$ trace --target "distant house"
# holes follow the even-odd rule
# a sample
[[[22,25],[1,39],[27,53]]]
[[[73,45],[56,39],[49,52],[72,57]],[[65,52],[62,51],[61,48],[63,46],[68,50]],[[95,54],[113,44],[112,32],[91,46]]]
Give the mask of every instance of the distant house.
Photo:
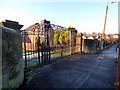
[[[84,39],[85,39],[89,38],[86,36],[81,37]]]
[[[86,36],[89,37],[86,39],[96,39],[96,36],[91,34],[90,36],[90,34]]]
[[[94,37],[92,36],[90,36],[86,39],[94,39]]]
[[[118,39],[118,34],[113,34],[113,38]]]
[[[38,30],[38,27],[35,25],[37,24],[34,24],[29,27],[25,29],[25,31],[26,33],[23,32],[23,44],[22,42],[23,46],[24,49],[24,40],[26,43],[26,49],[29,50],[34,50],[38,49],[37,45],[38,39],[38,32],[39,34],[40,40],[40,44],[46,40],[45,37],[46,39],[45,32],[45,28],[40,24],[39,23],[40,26]],[[52,27],[50,25],[50,28],[48,32],[49,40],[50,47],[51,46],[55,45],[54,44],[54,31]]]

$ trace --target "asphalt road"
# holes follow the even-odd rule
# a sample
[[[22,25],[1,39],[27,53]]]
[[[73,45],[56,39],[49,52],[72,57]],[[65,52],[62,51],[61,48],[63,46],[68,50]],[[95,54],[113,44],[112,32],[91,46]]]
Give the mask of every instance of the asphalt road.
[[[69,56],[54,63],[49,65],[47,65],[41,68],[38,68],[32,72],[28,78],[28,83],[21,87],[23,87],[23,88],[27,87],[34,88],[115,88],[116,79],[117,67],[117,63],[115,63],[116,59],[115,58],[117,54],[116,51],[116,45],[113,45],[113,46],[103,51],[98,54],[78,54],[70,56]]]

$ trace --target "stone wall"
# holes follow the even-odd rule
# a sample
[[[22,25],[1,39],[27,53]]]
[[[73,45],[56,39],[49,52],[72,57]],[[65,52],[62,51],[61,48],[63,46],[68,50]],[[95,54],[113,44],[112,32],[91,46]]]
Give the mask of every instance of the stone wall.
[[[99,52],[100,49],[99,48],[100,44],[99,46],[100,43],[99,40],[95,39],[94,40],[92,39],[82,39],[82,35],[84,34],[81,33],[77,35],[76,36],[76,40],[75,53],[83,53],[81,52],[86,53],[95,53]]]
[[[5,27],[1,27],[0,25],[0,32],[2,32],[2,88],[16,88],[23,82],[24,78],[23,60],[22,53],[22,36],[20,32],[21,31],[17,29],[17,30]]]
[[[96,53],[98,50],[98,40],[96,38],[95,40],[89,39],[83,39],[82,44],[83,44],[82,47],[82,52],[87,53]]]

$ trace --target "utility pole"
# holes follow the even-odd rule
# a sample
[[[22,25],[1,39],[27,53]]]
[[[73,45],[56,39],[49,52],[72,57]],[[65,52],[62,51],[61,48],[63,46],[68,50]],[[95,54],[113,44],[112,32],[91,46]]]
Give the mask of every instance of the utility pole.
[[[105,30],[107,17],[108,11],[108,4],[112,4],[117,2],[119,1],[113,1],[115,2],[107,3],[106,10],[105,18],[103,31],[101,43],[101,50],[103,50],[103,48],[105,37]]]
[[[108,8],[108,4],[107,2],[106,11],[105,18],[103,31],[101,43],[101,50],[103,50],[104,45],[105,33],[105,29],[107,17]]]

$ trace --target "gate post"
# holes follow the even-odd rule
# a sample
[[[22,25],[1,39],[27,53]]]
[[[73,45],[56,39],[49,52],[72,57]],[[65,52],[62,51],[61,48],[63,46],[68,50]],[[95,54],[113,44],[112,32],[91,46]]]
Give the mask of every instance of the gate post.
[[[74,47],[73,49],[74,41],[75,29],[76,28],[70,28],[70,54],[73,54],[74,52]]]
[[[82,53],[82,43],[83,39],[82,38],[83,34],[81,32],[80,34],[80,53]]]
[[[2,86],[3,90],[5,88],[15,88],[19,87],[22,83],[24,79],[24,69],[23,64],[22,49],[22,37],[20,29],[24,26],[23,25],[19,25],[19,23],[17,22],[6,20],[0,23],[0,30],[2,33]]]

